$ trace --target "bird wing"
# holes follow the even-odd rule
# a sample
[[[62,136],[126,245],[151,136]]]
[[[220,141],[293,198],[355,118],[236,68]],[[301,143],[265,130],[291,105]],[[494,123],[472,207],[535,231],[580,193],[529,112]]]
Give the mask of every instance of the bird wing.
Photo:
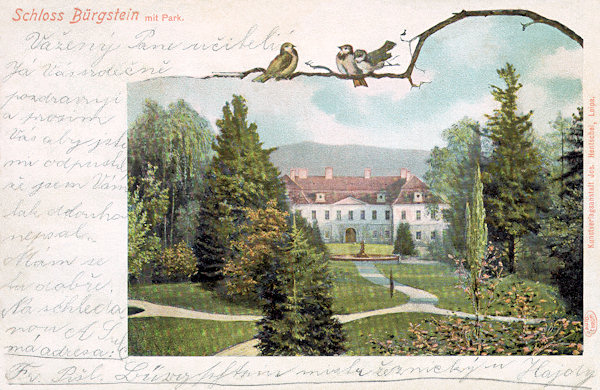
[[[368,53],[366,60],[370,63],[374,65],[387,60],[393,56],[387,52],[391,50],[397,45],[395,43],[390,41],[386,41],[382,47],[373,51]]]
[[[337,56],[336,57],[336,64],[338,69],[340,73],[347,74],[347,72],[344,65],[343,64],[343,60],[339,55]]]
[[[278,74],[287,68],[291,64],[293,59],[291,54],[285,53],[277,55],[271,62],[268,67],[265,73],[268,74],[274,75]]]

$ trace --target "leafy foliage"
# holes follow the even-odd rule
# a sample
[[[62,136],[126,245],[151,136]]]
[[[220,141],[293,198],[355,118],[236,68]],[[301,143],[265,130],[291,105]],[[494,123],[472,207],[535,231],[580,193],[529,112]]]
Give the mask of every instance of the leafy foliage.
[[[580,355],[583,351],[581,322],[568,320],[564,318],[552,321],[547,321],[536,324],[526,324],[522,322],[505,323],[488,321],[483,322],[477,325],[474,321],[453,317],[449,319],[433,319],[425,320],[425,324],[411,324],[409,329],[410,335],[407,339],[395,340],[393,334],[384,341],[377,338],[371,338],[370,342],[372,349],[376,354],[389,355],[537,355]],[[431,329],[422,329],[426,326]]]
[[[415,254],[415,246],[410,230],[410,225],[407,223],[402,223],[398,225],[396,237],[394,244],[394,248],[393,253],[399,254],[405,256],[409,256]]]
[[[160,257],[161,242],[156,233],[157,227],[166,213],[168,205],[168,195],[166,189],[161,188],[161,182],[155,178],[155,167],[149,165],[144,176],[139,178],[137,186],[133,178],[129,178],[128,185],[128,271],[130,279],[140,281],[145,267],[149,267]]]
[[[239,253],[236,257],[226,263],[223,269],[223,273],[226,279],[227,292],[231,296],[237,296],[246,299],[257,298],[257,292],[261,277],[267,273],[271,264],[277,257],[281,256],[283,243],[288,226],[286,219],[287,214],[278,210],[274,201],[270,201],[265,209],[246,209],[247,222],[241,228],[237,239],[231,243],[232,252]]]
[[[160,252],[161,247],[159,238],[152,234],[151,230],[151,226],[148,222],[147,214],[143,203],[140,199],[138,191],[128,192],[128,202],[129,206],[128,215],[128,273],[130,280],[140,281],[144,268],[153,262]]]
[[[187,245],[184,241],[172,246],[164,249],[160,258],[156,265],[155,270],[156,277],[162,281],[174,281],[174,282],[190,280],[190,277],[196,272],[196,259],[192,250]]]
[[[187,235],[183,232],[177,232],[175,220],[180,209],[197,196],[201,188],[202,180],[208,163],[213,154],[211,147],[214,137],[210,124],[183,100],[170,104],[166,110],[153,100],[146,100],[143,112],[129,129],[128,140],[128,175],[136,180],[146,176],[149,165],[155,167],[155,176],[168,191],[169,206],[160,224],[153,224],[164,245],[171,245],[178,236]]]
[[[444,219],[450,224],[447,235],[452,245],[457,252],[464,253],[465,249],[466,220],[465,203],[471,201],[471,195],[476,167],[481,159],[482,150],[480,132],[480,123],[469,118],[464,118],[442,132],[442,136],[448,145],[444,147],[435,147],[432,151],[429,161],[430,167],[424,178],[434,193],[450,204],[450,208],[443,211]]]

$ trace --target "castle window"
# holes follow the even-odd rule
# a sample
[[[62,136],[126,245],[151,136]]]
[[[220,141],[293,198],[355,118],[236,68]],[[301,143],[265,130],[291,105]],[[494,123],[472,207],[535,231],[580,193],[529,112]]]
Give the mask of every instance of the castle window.
[[[336,213],[336,218],[337,220],[341,220],[341,210],[337,210]]]
[[[416,220],[421,220],[421,212],[422,211],[418,210],[416,212]]]
[[[326,239],[330,239],[330,233],[327,229],[325,232],[324,230],[324,238]]]
[[[416,240],[421,240],[422,236],[422,232],[421,231],[417,231],[416,234]]]
[[[389,210],[386,210],[385,213],[385,218],[386,220],[390,220],[391,215]]]
[[[366,215],[365,210],[361,210],[360,218],[361,220],[365,220],[366,219]]]
[[[431,239],[434,240],[436,239],[436,231],[432,231],[431,234]]]
[[[325,210],[325,220],[329,220],[330,218],[330,212],[329,210]]]
[[[375,220],[377,219],[377,212],[378,211],[374,210],[372,212],[372,219]]]
[[[401,218],[402,220],[406,220],[406,211],[402,210],[404,211],[401,211]]]
[[[316,210],[312,210],[311,215],[312,219],[315,220],[317,219],[317,214]]]
[[[390,231],[388,230],[385,231],[385,236],[386,238],[390,238]]]
[[[418,192],[415,192],[414,195],[414,201],[418,203],[420,203],[424,200],[423,199],[422,193]]]
[[[348,213],[348,218],[349,220],[353,220],[353,212],[351,209]]]
[[[316,202],[325,202],[325,194],[323,193],[317,193],[316,196]]]
[[[385,193],[378,193],[377,197],[377,201],[378,203],[382,203],[386,201],[386,197]]]
[[[372,234],[373,238],[377,238],[378,237],[378,233],[377,231],[373,231]]]

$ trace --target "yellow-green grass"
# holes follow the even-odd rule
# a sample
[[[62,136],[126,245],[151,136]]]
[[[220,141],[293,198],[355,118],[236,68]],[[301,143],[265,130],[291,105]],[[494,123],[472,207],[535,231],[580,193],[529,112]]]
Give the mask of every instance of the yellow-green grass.
[[[360,243],[334,243],[330,244],[325,244],[331,255],[353,255],[359,253],[361,245]],[[375,244],[365,244],[365,251],[367,254],[378,255],[391,255],[393,250],[393,245]]]
[[[136,285],[129,285],[129,298],[148,301],[153,303],[183,308],[193,310],[221,314],[261,314],[260,308],[245,302],[233,302],[224,298],[214,291],[209,289],[201,284],[195,283],[166,283],[164,284]]]
[[[348,261],[330,261],[330,268],[333,280],[333,312],[340,314],[345,314],[391,307],[407,303],[409,298],[405,295],[395,291],[393,297],[390,297],[389,289],[372,283],[360,276],[354,264]]]
[[[447,264],[440,263],[431,265],[413,264],[378,264],[377,267],[384,275],[388,275],[391,267],[394,279],[400,283],[425,290],[437,296],[439,300],[437,306],[447,309],[474,313],[472,303],[463,289],[459,287],[459,278],[454,272],[454,268]],[[564,308],[559,299],[555,288],[546,284],[522,279],[513,274],[501,279],[496,290],[502,296],[514,286],[521,293],[529,286],[536,294],[536,300],[535,304],[539,304],[541,310],[534,312],[530,316],[547,317],[555,314],[564,315]],[[518,314],[514,308],[499,298],[495,298],[487,313],[491,315],[514,315]]]
[[[386,315],[370,317],[354,321],[343,325],[347,340],[346,346],[348,355],[360,356],[377,354],[371,349],[369,341],[372,337],[381,340],[389,339],[391,334],[396,339],[408,338],[409,333],[408,331],[410,323],[417,324],[423,324],[422,330],[431,330],[432,326],[424,322],[425,319],[432,318],[440,318],[440,316],[423,313],[399,313]]]
[[[247,303],[232,302],[200,284],[188,283],[167,283],[169,284],[131,285],[129,291],[129,298],[148,301],[154,303],[206,312],[222,314],[261,314],[260,308]],[[391,299],[387,287],[376,285],[361,277],[358,273],[355,266],[352,262],[339,262],[329,261],[333,284],[332,292],[334,313],[345,314],[396,306],[408,302],[408,297],[395,291]]]
[[[539,310],[534,312],[529,316],[542,317],[555,317],[553,316],[563,317],[566,315],[564,305],[556,287],[543,283],[520,278],[516,275],[510,275],[501,279],[496,291],[499,292],[501,297],[508,298],[507,292],[514,292],[512,288],[515,287],[516,291],[522,294],[529,287],[535,294],[533,305],[539,306]],[[490,314],[495,314],[494,310],[498,310],[501,315],[517,315],[518,313],[516,309],[508,305],[505,301],[497,300],[493,306]]]
[[[427,291],[437,296],[439,300],[437,306],[447,309],[461,311],[472,312],[472,305],[463,289],[457,287],[459,282],[458,278],[454,273],[454,268],[446,264],[439,263],[437,264],[377,264],[376,266],[383,275],[388,276],[391,268],[395,281],[413,287]]]
[[[129,355],[134,356],[208,356],[216,353],[231,346],[248,340],[254,337],[256,333],[256,325],[252,322],[226,322],[191,319],[150,317],[146,318],[130,318],[128,322],[128,329]]]

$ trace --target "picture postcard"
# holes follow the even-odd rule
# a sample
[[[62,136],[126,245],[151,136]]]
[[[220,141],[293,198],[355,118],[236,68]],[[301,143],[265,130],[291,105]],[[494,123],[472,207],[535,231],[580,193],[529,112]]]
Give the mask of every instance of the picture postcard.
[[[0,245],[1,385],[2,389],[374,388],[598,389],[598,267],[596,198],[596,149],[599,43],[595,19],[600,7],[595,1],[304,1],[284,3],[273,0],[86,2],[10,1],[1,4],[0,130]]]

